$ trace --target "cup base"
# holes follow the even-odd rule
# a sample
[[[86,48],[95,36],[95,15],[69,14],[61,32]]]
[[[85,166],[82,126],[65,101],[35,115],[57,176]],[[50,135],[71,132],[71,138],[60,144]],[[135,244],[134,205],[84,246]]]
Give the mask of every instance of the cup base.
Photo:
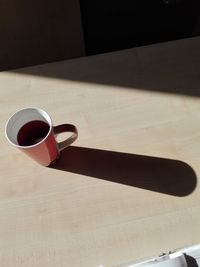
[[[61,153],[59,153],[55,160],[54,160],[48,165],[45,167],[49,167],[53,165],[59,160]]]

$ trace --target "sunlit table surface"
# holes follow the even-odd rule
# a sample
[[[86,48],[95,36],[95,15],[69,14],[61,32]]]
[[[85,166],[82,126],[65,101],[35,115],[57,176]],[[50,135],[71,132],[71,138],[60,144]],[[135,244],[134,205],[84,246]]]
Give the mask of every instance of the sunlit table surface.
[[[200,172],[200,37],[141,47],[94,56],[30,67],[0,73],[1,138],[0,171],[0,267],[7,267],[97,267],[101,265],[105,267],[114,267],[128,262],[155,256],[167,251],[195,244],[200,242],[200,188],[199,184]],[[15,111],[25,107],[41,107],[49,113],[55,126],[62,123],[73,123],[78,127],[79,138],[73,145],[64,150],[59,161],[52,168],[40,166],[8,143],[4,136],[4,127],[7,120]],[[64,139],[66,135],[62,134],[58,140]]]

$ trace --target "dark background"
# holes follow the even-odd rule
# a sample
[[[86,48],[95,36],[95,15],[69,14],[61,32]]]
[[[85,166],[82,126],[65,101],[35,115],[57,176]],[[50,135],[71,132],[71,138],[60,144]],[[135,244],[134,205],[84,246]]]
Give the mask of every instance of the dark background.
[[[59,1],[45,0],[41,1],[37,0],[5,0],[0,2],[0,71],[62,60],[113,51],[167,41],[197,36],[200,35],[200,0],[126,0],[122,1],[112,0],[57,0]]]
[[[82,18],[85,40],[86,54],[89,55],[124,49],[139,46],[160,42],[173,40],[196,36],[200,34],[200,5],[199,0],[126,0],[122,1],[110,0],[80,0]]]
[[[79,57],[85,55],[84,42],[80,12],[79,0],[60,0],[56,1],[50,0],[2,0],[0,3],[0,71],[3,70],[11,69],[40,64],[61,60]]]

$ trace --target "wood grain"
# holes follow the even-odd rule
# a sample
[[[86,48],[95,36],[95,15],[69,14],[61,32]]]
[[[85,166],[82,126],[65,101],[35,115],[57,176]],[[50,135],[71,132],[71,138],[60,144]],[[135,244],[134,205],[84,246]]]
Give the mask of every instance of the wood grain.
[[[198,243],[200,234],[200,190],[199,186],[200,164],[200,99],[198,95],[182,94],[180,88],[177,93],[150,89],[112,84],[115,78],[120,80],[118,67],[116,73],[116,61],[110,62],[110,55],[124,62],[122,73],[129,73],[132,80],[139,79],[139,75],[148,76],[151,61],[152,71],[156,68],[153,64],[155,57],[157,67],[159,63],[159,49],[163,48],[169,66],[171,61],[175,70],[179,63],[170,59],[183,41],[177,45],[161,44],[156,55],[156,46],[134,49],[82,59],[59,62],[14,71],[0,72],[1,135],[0,142],[1,147],[0,160],[0,266],[5,267],[75,266],[96,267],[100,265],[112,267],[120,264],[154,256],[166,251]],[[53,168],[42,167],[8,144],[4,136],[4,127],[7,119],[17,110],[29,106],[37,106],[43,108],[50,114],[55,125],[63,123],[73,123],[78,127],[79,137],[74,146],[63,152],[61,159]],[[194,47],[199,47],[200,38],[194,38],[187,41],[187,52],[191,46],[191,53],[187,53],[186,58],[200,67],[200,58],[196,58]],[[93,78],[103,74],[103,69],[94,66],[100,61],[110,65],[103,83],[95,83]],[[60,72],[64,73],[71,68],[77,71],[82,79],[70,79],[65,76],[56,78],[56,74]],[[183,189],[190,185],[192,180],[194,184],[183,196],[178,195],[179,188]],[[181,77],[186,80],[189,67],[181,65],[182,70]],[[83,62],[91,62],[83,72],[79,72]],[[106,86],[106,77],[110,77],[110,83]]]

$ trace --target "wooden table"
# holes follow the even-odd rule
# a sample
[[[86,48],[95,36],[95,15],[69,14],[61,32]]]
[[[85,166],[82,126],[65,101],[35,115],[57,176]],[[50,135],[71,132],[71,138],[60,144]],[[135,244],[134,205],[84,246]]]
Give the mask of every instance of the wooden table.
[[[0,267],[39,267],[43,266],[96,267],[101,264],[105,267],[117,266],[124,263],[154,256],[166,251],[198,243],[200,239],[200,188],[199,183],[200,167],[200,37],[182,40],[72,60],[59,62],[0,73],[1,136],[0,173]],[[7,119],[17,110],[29,106],[36,106],[44,109],[50,114],[55,125],[66,122],[78,125],[79,137],[74,145],[63,151],[60,161],[51,168],[42,167],[8,144],[4,136],[4,127]]]

